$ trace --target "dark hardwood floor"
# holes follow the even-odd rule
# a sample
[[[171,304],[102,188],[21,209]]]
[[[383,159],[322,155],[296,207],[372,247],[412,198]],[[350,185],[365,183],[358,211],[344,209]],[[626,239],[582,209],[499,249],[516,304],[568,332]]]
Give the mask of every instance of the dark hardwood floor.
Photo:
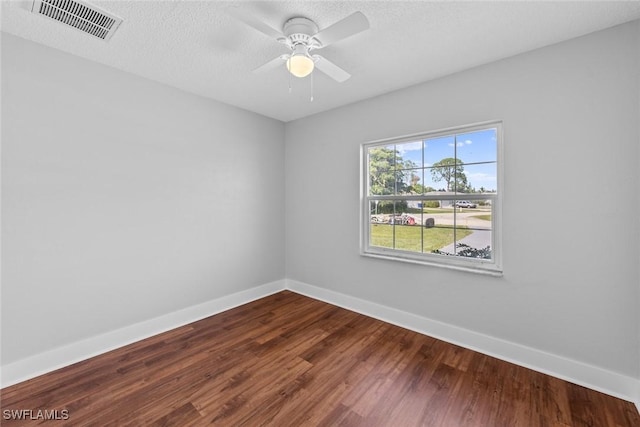
[[[640,415],[631,403],[343,309],[290,292],[285,291],[10,387],[1,390],[2,425],[132,425],[306,426],[510,426],[640,426]],[[29,417],[38,418],[38,410],[56,411],[59,421],[30,421],[6,420],[7,410],[32,410]]]

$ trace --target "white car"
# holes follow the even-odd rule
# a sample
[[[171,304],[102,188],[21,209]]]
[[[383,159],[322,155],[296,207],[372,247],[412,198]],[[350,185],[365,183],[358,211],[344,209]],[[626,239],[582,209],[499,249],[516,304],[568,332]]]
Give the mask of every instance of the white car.
[[[476,208],[477,205],[476,204],[469,201],[465,201],[464,200],[460,201],[457,201],[455,204],[456,207],[467,208]]]

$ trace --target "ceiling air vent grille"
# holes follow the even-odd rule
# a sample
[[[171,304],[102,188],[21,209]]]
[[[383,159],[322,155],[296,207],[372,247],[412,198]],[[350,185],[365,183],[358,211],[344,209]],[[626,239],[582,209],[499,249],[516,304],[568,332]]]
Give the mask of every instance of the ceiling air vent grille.
[[[33,0],[32,13],[44,15],[65,24],[76,28],[84,32],[104,40],[109,40],[122,21],[122,19],[112,14],[106,12],[97,7],[84,2],[73,0]]]

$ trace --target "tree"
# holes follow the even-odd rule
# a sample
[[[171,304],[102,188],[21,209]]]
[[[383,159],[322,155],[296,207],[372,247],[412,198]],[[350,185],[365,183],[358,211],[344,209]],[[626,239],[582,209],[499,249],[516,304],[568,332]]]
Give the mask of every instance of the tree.
[[[463,162],[461,159],[445,158],[438,162],[434,163],[431,172],[432,178],[434,182],[446,181],[447,191],[456,191],[463,192],[468,190],[470,186],[469,186],[466,175],[465,176]]]
[[[420,176],[415,174],[414,169],[418,166],[410,160],[404,160],[397,150],[384,147],[369,149],[370,190],[373,195],[386,195],[398,193],[414,192],[420,178]]]
[[[413,188],[421,178],[409,169],[418,166],[408,160],[404,160],[398,151],[385,147],[378,147],[369,150],[369,170],[370,190],[372,195],[391,195],[397,193],[403,193],[413,191]],[[406,201],[397,201],[380,201],[375,203],[375,214],[382,213],[390,214],[404,212],[408,209],[408,205]]]
[[[406,188],[407,192],[415,194],[420,194],[424,192],[424,185],[420,184],[421,176],[417,174],[414,170],[410,170],[405,174],[409,176],[404,176],[403,179],[406,179],[410,182]],[[409,161],[408,160],[409,166],[414,166],[413,162]]]
[[[395,162],[399,158],[397,151],[384,147],[380,148],[374,148],[369,150],[370,189],[372,194],[379,195],[384,195],[393,194],[395,189],[396,177],[394,167]]]

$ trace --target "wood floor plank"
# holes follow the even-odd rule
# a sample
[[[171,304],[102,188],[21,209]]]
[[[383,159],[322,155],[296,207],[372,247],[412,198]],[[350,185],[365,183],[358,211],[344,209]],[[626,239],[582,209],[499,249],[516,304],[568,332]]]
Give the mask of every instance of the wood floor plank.
[[[3,414],[22,414],[22,419],[1,419],[3,426],[61,425],[80,426],[306,426],[326,426],[541,427],[640,427],[640,415],[633,404],[592,390],[291,292],[284,291],[1,390],[0,405]],[[32,419],[39,411],[68,411],[68,420]]]

